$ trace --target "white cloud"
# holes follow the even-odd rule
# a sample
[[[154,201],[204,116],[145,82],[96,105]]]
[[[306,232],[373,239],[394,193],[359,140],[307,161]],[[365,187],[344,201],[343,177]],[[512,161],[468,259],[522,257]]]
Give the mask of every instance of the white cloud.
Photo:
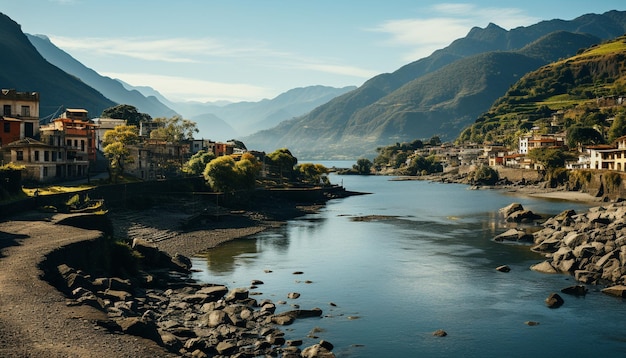
[[[389,34],[390,38],[386,41],[388,46],[401,47],[407,47],[407,51],[403,59],[412,61],[430,55],[433,51],[445,47],[456,39],[466,36],[470,29],[475,26],[484,27],[490,22],[507,29],[531,24],[537,22],[537,18],[527,16],[523,10],[515,8],[498,8],[492,7],[482,8],[472,4],[450,3],[433,5],[428,12],[428,16],[422,17],[392,20],[387,21],[372,29],[372,31]]]
[[[134,73],[117,73],[109,72],[102,74],[112,78],[117,78],[132,85],[139,86],[149,86],[157,90],[170,100],[175,101],[197,101],[204,102],[209,101],[226,100],[236,102],[240,101],[257,100],[260,98],[270,98],[274,95],[270,89],[253,85],[240,83],[223,83],[180,77],[150,74]]]

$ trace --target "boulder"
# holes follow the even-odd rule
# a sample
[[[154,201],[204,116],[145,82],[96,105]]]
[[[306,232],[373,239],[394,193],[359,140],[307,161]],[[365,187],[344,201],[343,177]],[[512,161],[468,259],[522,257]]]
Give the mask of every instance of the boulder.
[[[160,334],[154,321],[148,321],[144,320],[140,317],[130,317],[126,318],[122,318],[115,321],[121,328],[124,333],[133,335],[153,340],[154,341],[161,345],[163,345],[162,339]]]
[[[582,285],[573,285],[575,286],[570,286],[562,289],[561,292],[567,294],[577,296],[585,296],[588,291],[586,287]]]
[[[499,212],[506,218],[508,217],[515,212],[524,210],[522,204],[518,203],[513,203],[503,208],[499,209]]]
[[[553,274],[554,273],[558,273],[558,272],[552,265],[549,261],[543,261],[543,262],[531,266],[530,269],[537,272]]]
[[[296,299],[300,297],[300,293],[295,292],[292,292],[288,293],[287,297],[290,299]]]
[[[608,287],[601,290],[601,292],[610,295],[623,298],[626,297],[626,285],[617,285],[609,287]]]
[[[529,210],[522,210],[520,211],[516,211],[514,212],[510,215],[506,217],[506,221],[509,222],[524,223],[528,223],[541,218],[541,216],[536,214]]]
[[[514,229],[510,229],[494,237],[494,241],[499,242],[507,241],[520,242],[533,242],[534,236],[523,231],[523,230]]]
[[[553,293],[548,296],[545,301],[546,305],[550,308],[557,308],[561,307],[564,303],[564,301],[561,296],[556,293]]]

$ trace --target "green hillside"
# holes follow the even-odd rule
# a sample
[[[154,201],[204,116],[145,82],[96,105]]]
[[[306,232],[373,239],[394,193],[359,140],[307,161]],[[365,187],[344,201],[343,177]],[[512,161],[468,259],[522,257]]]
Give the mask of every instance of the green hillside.
[[[624,106],[617,106],[618,97],[626,95],[626,35],[613,40],[594,46],[571,57],[554,62],[524,76],[506,92],[504,96],[495,101],[489,110],[478,118],[472,126],[463,131],[459,138],[459,142],[499,142],[513,147],[519,135],[533,128],[537,128],[544,133],[564,130],[574,126],[594,128],[609,139],[607,135],[612,119],[618,114],[624,112]],[[558,113],[558,124],[553,119],[553,113]]]
[[[376,147],[399,141],[427,138],[437,135],[444,140],[453,140],[499,97],[526,72],[563,57],[567,57],[592,44],[624,34],[626,30],[626,12],[611,11],[601,15],[589,14],[570,21],[558,20],[543,21],[532,26],[516,28],[508,31],[490,23],[486,28],[474,28],[463,38],[455,40],[446,48],[436,51],[432,55],[406,65],[392,73],[382,74],[370,79],[357,89],[338,97],[303,116],[281,123],[272,129],[259,132],[243,139],[249,146],[265,150],[278,146],[290,148],[298,157],[315,158],[355,158],[361,156],[373,156]],[[497,52],[510,52],[506,56]],[[480,56],[487,53],[495,53],[489,56]]]

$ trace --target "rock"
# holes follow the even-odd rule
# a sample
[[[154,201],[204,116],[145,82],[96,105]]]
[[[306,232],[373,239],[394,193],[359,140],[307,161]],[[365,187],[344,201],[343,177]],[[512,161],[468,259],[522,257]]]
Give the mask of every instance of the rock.
[[[301,271],[296,271],[292,273],[295,275],[301,275],[304,273]]]
[[[529,326],[535,326],[539,325],[539,322],[533,321],[527,321],[523,323]]]
[[[159,334],[160,334],[163,345],[168,351],[173,352],[177,352],[183,347],[182,343],[175,335],[168,332],[159,330]]]
[[[300,293],[294,292],[292,292],[287,295],[287,297],[290,299],[296,299],[300,297]]]
[[[104,281],[106,282],[108,286],[107,288],[111,290],[122,291],[129,291],[132,289],[132,285],[130,280],[125,280],[120,278],[114,277]]]
[[[496,270],[500,272],[510,272],[511,269],[510,268],[508,265],[503,265],[496,268]]]
[[[145,321],[139,317],[131,317],[127,318],[122,318],[115,321],[122,328],[122,332],[153,340],[154,341],[161,345],[163,345],[161,338],[156,325],[153,321]]]
[[[207,286],[203,287],[195,293],[206,295],[210,301],[216,301],[220,299],[225,296],[228,292],[228,288],[225,286],[219,285],[215,285],[217,286]]]
[[[180,269],[180,271],[188,271],[192,268],[192,264],[191,259],[181,254],[177,253],[172,257],[171,261],[175,266],[176,267]]]
[[[439,337],[443,337],[447,336],[447,332],[446,331],[442,329],[439,329],[434,332],[433,331],[433,336]]]
[[[311,346],[304,349],[301,353],[301,357],[304,358],[334,358],[335,356],[334,354],[318,344]]]
[[[494,241],[499,242],[507,241],[522,242],[534,242],[534,236],[525,232],[521,230],[515,229],[510,229],[494,237]]]
[[[549,261],[543,261],[543,262],[531,266],[530,269],[537,272],[553,274],[558,272],[552,265]]]
[[[233,354],[236,350],[237,346],[236,341],[230,340],[226,340],[228,341],[222,341],[218,343],[216,347],[217,351],[220,355],[229,355]]]
[[[251,285],[256,286],[256,285],[260,285],[264,284],[264,282],[260,280],[255,280],[257,279],[251,281]]]
[[[216,327],[222,324],[231,324],[230,320],[228,316],[225,311],[219,310],[215,310],[210,312],[206,318],[207,318],[207,323],[209,327]]]
[[[561,296],[556,293],[553,293],[548,296],[545,301],[546,305],[550,308],[557,308],[561,307],[564,303],[564,301]]]
[[[609,287],[608,287],[601,290],[601,292],[609,295],[623,298],[626,297],[626,285],[617,285]]]
[[[573,285],[575,286],[570,286],[562,289],[561,292],[566,294],[578,296],[585,296],[588,291],[586,287],[582,285]]]
[[[248,298],[249,298],[249,291],[245,288],[237,288],[227,292],[229,293],[225,296],[225,300],[228,302],[244,300]]]
[[[531,222],[533,221],[541,218],[541,216],[533,213],[532,211],[528,210],[522,210],[520,211],[516,211],[514,212],[510,215],[506,217],[506,221],[508,222],[525,223]]]
[[[518,203],[513,203],[503,208],[499,209],[499,212],[506,218],[508,217],[515,212],[524,210],[522,204]]]
[[[121,291],[106,289],[103,294],[105,298],[106,298],[118,301],[126,301],[132,298],[132,296],[129,292],[123,291]]]
[[[288,311],[273,315],[271,319],[275,324],[284,325],[288,325],[292,323],[297,318],[301,318],[320,317],[323,313],[320,308],[314,308],[310,310],[296,310]]]

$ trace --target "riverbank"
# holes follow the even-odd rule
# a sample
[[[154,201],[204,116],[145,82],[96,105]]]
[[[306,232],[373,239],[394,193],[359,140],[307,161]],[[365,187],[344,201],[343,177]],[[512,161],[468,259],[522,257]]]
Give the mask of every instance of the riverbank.
[[[52,213],[34,210],[21,212],[0,223],[0,347],[0,357],[164,357],[185,355],[179,352],[169,352],[155,340],[128,334],[122,334],[107,322],[111,322],[111,310],[118,313],[128,310],[122,302],[111,302],[111,295],[93,298],[90,291],[80,293],[90,304],[77,305],[77,298],[69,298],[41,278],[47,274],[40,266],[54,252],[59,253],[71,246],[102,240],[103,232],[64,225],[67,219],[77,215]],[[197,254],[227,241],[252,235],[268,228],[282,225],[286,220],[317,211],[322,204],[298,205],[292,201],[274,200],[257,205],[254,210],[230,210],[207,203],[200,204],[181,199],[161,202],[148,209],[138,211],[121,208],[111,210],[108,215],[118,236],[129,239],[142,239],[155,245],[160,250],[173,256]],[[169,293],[165,291],[151,291],[149,301],[158,297],[162,302],[178,300],[181,307],[185,306],[189,314],[178,324],[187,324],[188,317],[198,317],[206,313],[206,305],[189,305],[188,299],[203,288],[190,282],[189,285]],[[259,324],[284,324],[309,311],[305,310],[273,316],[272,303],[265,302],[263,312],[251,316],[247,321],[258,320]],[[281,347],[279,331],[274,332],[273,341],[259,333],[263,340],[275,347]],[[309,351],[326,352],[330,357],[332,346],[325,342],[326,346],[311,346]],[[242,305],[238,301],[243,293],[236,290],[231,305]],[[145,297],[126,296],[131,300],[146,301]],[[299,347],[290,347],[285,352],[300,352]],[[81,280],[91,275],[78,272]],[[103,304],[107,306],[106,310],[95,308]],[[263,334],[275,331],[264,329]],[[260,342],[262,350],[265,343]],[[189,345],[197,350],[195,344]],[[72,254],[80,256],[80,252]]]

